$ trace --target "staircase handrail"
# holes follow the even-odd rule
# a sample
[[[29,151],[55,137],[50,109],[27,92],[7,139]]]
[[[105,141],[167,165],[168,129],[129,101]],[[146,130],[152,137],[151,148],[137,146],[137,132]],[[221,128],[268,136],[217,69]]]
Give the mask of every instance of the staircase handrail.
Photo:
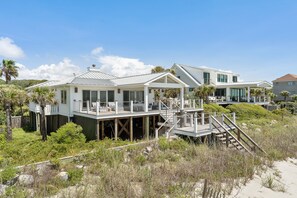
[[[235,139],[236,142],[246,150],[249,154],[253,155],[242,143],[229,132],[225,127],[226,126],[221,125],[223,124],[219,122],[215,117],[211,115],[212,116],[210,116],[212,120],[214,120],[218,125],[219,123],[220,127],[224,129],[224,131],[234,139]],[[228,140],[229,139],[226,139],[226,144]],[[212,125],[217,128],[214,124]]]
[[[239,130],[241,134],[242,134],[255,146],[261,151],[266,154],[267,154],[255,141],[251,138],[237,125],[227,116],[224,114],[223,113],[224,118],[226,118],[233,126]]]
[[[165,121],[166,122],[163,122],[159,128],[156,130],[160,130],[172,117],[173,119],[174,114],[168,117],[167,118]]]

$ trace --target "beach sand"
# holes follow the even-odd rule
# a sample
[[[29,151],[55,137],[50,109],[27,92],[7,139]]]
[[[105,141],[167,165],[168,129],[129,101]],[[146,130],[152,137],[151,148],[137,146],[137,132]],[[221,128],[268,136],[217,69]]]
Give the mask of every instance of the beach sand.
[[[297,198],[297,159],[292,159],[290,158],[285,161],[280,161],[274,162],[274,167],[269,169],[264,173],[260,175],[262,176],[257,175],[245,185],[241,186],[238,188],[234,189],[229,197],[244,198]],[[271,187],[264,187],[269,186]]]

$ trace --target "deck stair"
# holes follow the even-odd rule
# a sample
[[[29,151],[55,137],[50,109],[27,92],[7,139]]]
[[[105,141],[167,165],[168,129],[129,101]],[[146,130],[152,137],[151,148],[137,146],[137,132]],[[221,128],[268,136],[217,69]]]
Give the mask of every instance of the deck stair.
[[[226,115],[222,113],[221,120],[214,116],[211,116],[212,124],[214,128],[213,133],[218,141],[220,142],[228,148],[235,150],[244,151],[249,152],[247,153],[253,154],[257,152],[258,151],[262,152],[266,154],[266,152],[251,138],[233,121]]]

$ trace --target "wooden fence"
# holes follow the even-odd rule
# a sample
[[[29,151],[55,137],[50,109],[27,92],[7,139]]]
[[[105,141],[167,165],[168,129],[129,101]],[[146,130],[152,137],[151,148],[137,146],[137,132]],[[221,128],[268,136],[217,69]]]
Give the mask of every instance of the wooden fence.
[[[222,190],[216,189],[215,189],[209,186],[208,184],[208,180],[206,178],[205,180],[203,189],[202,198],[223,198],[227,197],[224,195],[226,194],[220,191]]]

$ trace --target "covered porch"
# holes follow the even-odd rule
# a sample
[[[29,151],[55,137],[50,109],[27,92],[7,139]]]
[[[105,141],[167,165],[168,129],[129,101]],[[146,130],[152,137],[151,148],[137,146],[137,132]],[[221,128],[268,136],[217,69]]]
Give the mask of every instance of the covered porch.
[[[184,94],[185,88],[189,86],[170,73],[158,73],[148,75],[119,78],[114,80],[115,86],[113,91],[110,90],[106,92],[98,91],[98,94],[95,90],[90,92],[83,91],[81,100],[73,101],[73,113],[88,114],[97,116],[102,115],[137,114],[141,113],[158,112],[165,110],[172,109],[177,111],[185,109],[194,109],[199,107],[198,101],[184,99]],[[164,90],[175,90],[176,98],[165,98],[163,94]],[[155,95],[156,91],[159,92],[159,96]],[[86,93],[86,97],[84,93]]]
[[[250,103],[254,103],[258,104],[263,105],[269,104],[270,100],[270,98],[266,95],[265,90],[266,89],[271,89],[272,85],[266,81],[261,81],[259,82],[248,82],[228,83],[224,84],[222,83],[216,86],[216,90],[213,96],[211,101],[220,104],[230,104],[243,102]],[[251,89],[255,89],[254,88],[262,89],[262,91],[258,93],[252,93]]]

